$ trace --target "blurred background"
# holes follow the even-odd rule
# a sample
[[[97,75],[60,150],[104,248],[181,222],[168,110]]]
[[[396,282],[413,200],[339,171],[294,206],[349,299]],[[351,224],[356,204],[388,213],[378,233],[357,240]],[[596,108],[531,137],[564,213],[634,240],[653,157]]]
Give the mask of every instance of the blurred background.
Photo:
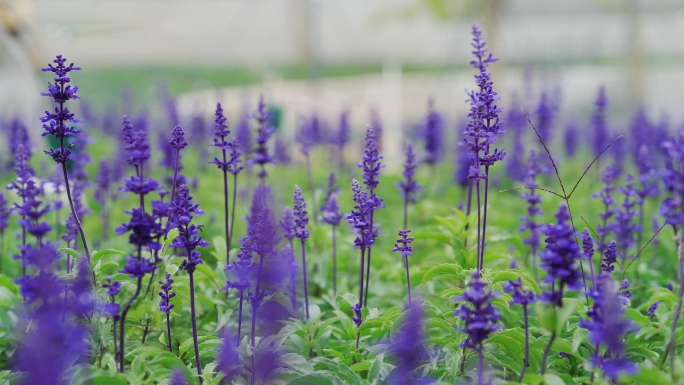
[[[222,101],[231,121],[253,106],[260,92],[277,108],[282,132],[294,136],[298,116],[314,113],[333,126],[342,110],[349,110],[354,129],[358,132],[372,119],[382,120],[386,156],[400,154],[401,132],[409,129],[424,116],[429,98],[453,128],[467,115],[466,90],[475,87],[470,66],[470,26],[477,22],[483,29],[491,51],[501,60],[492,66],[493,78],[505,109],[515,97],[532,111],[542,93],[553,95],[560,116],[588,122],[599,86],[606,86],[612,128],[628,124],[637,106],[644,106],[651,119],[680,127],[684,113],[684,2],[680,0],[585,0],[563,1],[529,0],[19,0],[0,0],[0,20],[3,26],[0,44],[0,111],[3,117],[21,116],[35,132],[40,132],[38,118],[47,101],[38,95],[47,78],[38,71],[58,53],[84,69],[72,75],[93,120],[145,109],[153,110],[165,99],[174,98],[180,121],[188,121],[194,114],[209,117],[217,101]]]

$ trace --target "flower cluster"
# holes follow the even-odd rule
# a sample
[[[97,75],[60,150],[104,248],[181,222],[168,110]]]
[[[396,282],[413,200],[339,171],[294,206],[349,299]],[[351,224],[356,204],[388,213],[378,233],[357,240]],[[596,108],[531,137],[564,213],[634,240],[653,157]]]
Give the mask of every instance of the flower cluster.
[[[423,383],[415,372],[419,367],[423,361],[425,356],[424,335],[424,310],[419,304],[415,304],[408,307],[404,314],[401,324],[388,347],[388,351],[396,360],[395,368],[390,374],[388,382],[392,384],[403,385],[410,385],[418,383]]]
[[[51,135],[60,140],[60,148],[56,149],[51,148],[44,152],[51,156],[56,163],[63,164],[69,160],[71,152],[70,148],[64,146],[65,139],[71,136],[78,134],[79,130],[72,125],[81,122],[75,116],[64,104],[69,100],[75,99],[79,99],[77,92],[79,87],[68,84],[72,81],[68,75],[72,71],[81,70],[72,63],[66,66],[66,59],[61,55],[57,55],[54,61],[55,65],[49,63],[47,68],[42,69],[43,72],[51,72],[55,75],[54,84],[48,82],[48,93],[41,93],[42,96],[51,97],[57,106],[52,111],[45,111],[45,115],[40,119],[43,124],[44,132],[42,136]]]
[[[468,115],[470,119],[461,144],[467,146],[469,150],[470,166],[469,178],[474,180],[487,179],[487,174],[480,172],[480,166],[488,167],[499,161],[503,160],[505,154],[504,150],[495,149],[492,153],[490,147],[498,136],[504,133],[499,115],[502,110],[495,104],[498,98],[497,94],[493,89],[493,84],[490,74],[487,69],[490,64],[498,60],[491,53],[487,53],[486,43],[478,26],[473,25],[472,30],[473,39],[471,44],[475,58],[469,63],[478,71],[474,76],[478,87],[478,91],[472,91],[468,94],[471,107]]]
[[[624,309],[614,282],[609,273],[603,271],[597,278],[596,286],[588,294],[594,301],[593,305],[588,311],[589,318],[579,322],[580,326],[588,330],[590,342],[596,346],[593,362],[595,366],[599,367],[606,376],[614,380],[620,372],[633,372],[636,367],[624,358],[624,337],[631,327],[631,323],[624,319]],[[599,349],[603,345],[606,349],[606,354],[599,354]]]
[[[306,204],[301,190],[299,186],[295,185],[294,188],[293,201],[294,207],[294,218],[295,226],[294,230],[295,234],[295,237],[299,238],[302,242],[306,241],[309,237],[309,231],[307,230],[308,220],[308,213],[306,209]]]
[[[484,342],[494,332],[501,328],[499,321],[501,316],[491,301],[499,295],[490,291],[485,290],[487,283],[481,280],[481,273],[476,271],[472,274],[471,279],[468,283],[469,289],[465,291],[463,295],[455,298],[456,302],[462,302],[461,306],[455,311],[455,315],[464,323],[456,330],[466,334],[466,340],[460,345],[465,348],[470,348],[481,354]]]
[[[379,181],[380,170],[385,167],[384,165],[379,162],[384,158],[379,153],[377,139],[372,127],[368,126],[365,133],[365,141],[364,156],[362,162],[356,165],[363,170],[363,179],[366,187],[373,195],[373,191],[377,188]]]
[[[412,203],[416,201],[415,194],[423,187],[415,181],[414,176],[417,165],[415,157],[415,153],[410,143],[406,145],[405,155],[404,172],[403,171],[404,180],[397,182],[396,184],[402,192],[403,198],[406,203]]]
[[[430,99],[428,106],[428,112],[422,128],[422,134],[424,141],[424,147],[426,155],[425,160],[424,158],[425,163],[433,165],[441,162],[444,131],[443,127],[444,125],[442,116],[434,108],[433,101]]]
[[[542,261],[541,266],[546,270],[548,274],[544,281],[548,283],[558,282],[558,286],[556,286],[554,291],[550,293],[545,293],[544,298],[550,302],[555,303],[558,307],[562,306],[562,293],[564,289],[571,289],[576,290],[582,288],[583,284],[582,280],[583,276],[580,270],[579,260],[583,257],[575,240],[573,227],[570,223],[570,215],[566,205],[561,205],[555,215],[557,222],[553,225],[547,227],[546,249],[542,252],[541,257]]]
[[[173,309],[175,305],[170,303],[171,299],[176,296],[176,293],[171,290],[173,289],[172,285],[174,281],[171,276],[167,271],[165,277],[165,282],[159,281],[161,285],[161,290],[158,294],[160,297],[160,303],[159,305],[160,311],[164,312],[168,314]]]
[[[200,252],[196,250],[199,247],[205,247],[209,246],[209,242],[204,241],[199,234],[200,228],[192,222],[195,216],[204,215],[203,211],[199,209],[199,205],[192,202],[194,198],[190,195],[189,188],[185,185],[180,185],[175,202],[173,202],[173,211],[178,225],[179,235],[172,242],[170,247],[184,249],[187,254],[187,259],[183,261],[181,268],[191,273],[195,270],[197,265],[203,263]]]

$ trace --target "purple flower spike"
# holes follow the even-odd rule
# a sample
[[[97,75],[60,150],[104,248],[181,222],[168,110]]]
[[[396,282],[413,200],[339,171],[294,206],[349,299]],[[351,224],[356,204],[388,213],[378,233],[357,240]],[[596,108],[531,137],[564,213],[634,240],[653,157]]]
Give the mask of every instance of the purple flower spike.
[[[615,241],[611,241],[605,248],[604,255],[601,266],[603,272],[607,272],[609,273],[613,271],[615,267],[614,264],[617,263],[617,245]]]
[[[425,119],[422,135],[424,140],[424,145],[426,156],[424,160],[426,164],[434,165],[440,163],[442,155],[444,130],[442,125],[444,125],[442,116],[434,109],[434,104],[431,99],[428,104],[428,113]]]
[[[160,311],[164,312],[168,314],[173,309],[175,305],[170,303],[171,299],[176,296],[176,293],[171,290],[173,289],[172,285],[174,281],[171,277],[168,271],[165,275],[165,282],[160,281],[161,287],[161,291],[158,293],[160,297],[160,303],[159,305]]]
[[[557,224],[547,226],[546,248],[542,253],[542,262],[541,266],[549,273],[543,282],[550,283],[558,282],[558,284],[551,293],[545,293],[544,298],[559,307],[562,307],[562,293],[564,289],[568,289],[577,290],[583,287],[582,275],[579,261],[582,257],[579,247],[575,241],[575,234],[573,228],[570,223],[570,215],[566,205],[561,205],[556,215]]]
[[[188,143],[185,138],[185,133],[183,129],[180,125],[176,125],[172,131],[172,138],[170,142],[171,147],[177,150],[180,150],[186,147]]]
[[[415,181],[414,176],[417,165],[415,157],[415,153],[412,146],[409,143],[406,147],[405,154],[404,172],[403,173],[404,179],[396,184],[400,189],[404,198],[407,203],[414,203],[416,200],[415,194],[422,189],[422,186]]]
[[[632,323],[624,319],[624,308],[615,283],[609,273],[603,271],[597,278],[597,283],[594,289],[587,294],[594,299],[594,304],[588,312],[589,319],[579,321],[579,325],[589,331],[590,342],[596,347],[593,362],[608,377],[615,380],[620,372],[633,373],[637,367],[623,357],[625,335],[632,327]],[[598,354],[600,346],[605,346],[608,354]]]
[[[462,346],[481,352],[484,343],[491,333],[495,332],[501,328],[501,324],[499,323],[500,315],[496,308],[492,303],[493,299],[498,297],[498,294],[485,290],[488,284],[481,280],[480,273],[474,272],[468,284],[469,289],[465,291],[463,295],[455,298],[456,302],[462,302],[461,306],[455,311],[455,315],[464,322],[462,327],[457,328],[458,331],[467,334],[468,337]]]
[[[592,149],[595,156],[601,153],[608,144],[608,130],[606,120],[606,111],[608,103],[606,97],[605,86],[600,86],[595,104],[595,112],[591,119],[593,138],[593,144]]]
[[[224,376],[223,380],[227,383],[230,383],[235,380],[242,370],[243,367],[238,349],[237,349],[230,332],[226,327],[221,333],[221,344],[217,356],[217,368]]]
[[[535,293],[526,289],[523,285],[522,278],[519,276],[517,281],[510,280],[503,285],[504,290],[512,295],[512,301],[508,304],[512,305],[517,304],[524,306],[526,306],[534,302],[535,302]]]
[[[307,230],[308,220],[308,213],[306,210],[306,205],[301,189],[296,184],[294,187],[294,193],[293,200],[294,206],[295,228],[295,236],[303,242],[307,240],[309,236],[309,231]]]
[[[405,312],[400,326],[395,334],[388,348],[388,352],[396,359],[395,369],[390,374],[388,378],[388,383],[400,385],[426,384],[430,382],[427,379],[419,378],[416,371],[425,359],[424,332],[424,311],[420,304],[414,305],[409,305]]]
[[[321,217],[322,221],[333,226],[338,226],[344,216],[340,211],[339,203],[336,195],[332,194],[334,195],[330,195],[325,204],[321,209]]]
[[[289,207],[285,207],[282,212],[282,216],[279,224],[282,229],[284,238],[291,242],[295,237],[295,219],[294,215],[292,211]]]
[[[386,166],[379,162],[384,158],[379,155],[378,145],[375,134],[371,126],[366,127],[365,140],[365,145],[363,161],[357,165],[363,170],[363,179],[367,189],[372,192],[377,188],[379,181],[380,170]]]
[[[647,315],[651,320],[652,321],[659,306],[659,301],[654,301],[649,307],[647,313]]]
[[[172,374],[170,379],[169,381],[169,385],[187,385],[188,383],[181,370],[177,368],[176,368],[172,370]]]

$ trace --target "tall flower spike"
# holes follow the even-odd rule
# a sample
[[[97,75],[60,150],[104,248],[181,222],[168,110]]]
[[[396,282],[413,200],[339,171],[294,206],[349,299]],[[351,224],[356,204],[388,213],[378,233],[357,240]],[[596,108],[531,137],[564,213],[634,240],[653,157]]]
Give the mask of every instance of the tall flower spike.
[[[404,180],[397,182],[397,185],[402,193],[405,203],[412,203],[416,201],[416,193],[422,189],[422,186],[415,181],[414,176],[417,165],[415,157],[415,153],[411,144],[407,144],[405,154],[404,173],[403,171]]]
[[[440,163],[442,155],[444,130],[442,125],[444,125],[442,116],[435,110],[433,100],[428,101],[428,112],[424,122],[422,135],[424,140],[424,147],[426,154],[424,161],[428,164],[433,165]]]
[[[367,189],[372,192],[377,188],[379,181],[380,170],[386,166],[379,162],[384,158],[379,155],[378,145],[375,134],[371,126],[367,126],[365,136],[365,145],[363,161],[357,165],[363,170],[363,179]]]
[[[295,236],[302,241],[306,241],[309,236],[309,232],[307,228],[308,222],[308,213],[306,210],[307,206],[304,199],[303,194],[299,186],[295,185],[293,198],[295,223]]]
[[[303,280],[305,299],[305,308],[306,320],[310,319],[309,318],[308,289],[306,255],[305,242],[309,236],[309,232],[307,228],[308,222],[308,218],[306,208],[306,204],[301,189],[295,184],[294,189],[293,201],[294,207],[295,229],[295,237],[299,238],[301,243],[302,262]]]
[[[632,326],[631,322],[624,319],[624,309],[621,303],[616,285],[609,273],[603,272],[598,276],[596,288],[588,293],[594,300],[594,304],[588,312],[589,319],[579,321],[579,325],[589,331],[589,340],[596,347],[593,362],[610,379],[615,380],[620,372],[632,373],[636,370],[636,366],[625,359],[623,355],[625,346],[624,341],[627,332]],[[606,349],[606,354],[599,354],[599,349],[603,345]]]
[[[399,385],[410,385],[428,383],[426,379],[418,378],[416,371],[420,366],[424,359],[425,353],[424,338],[425,340],[424,325],[424,311],[420,304],[416,303],[415,305],[409,305],[404,314],[401,324],[388,347],[388,351],[396,360],[395,368],[390,374],[388,378],[388,383]]]
[[[494,332],[502,328],[499,320],[501,316],[492,302],[499,295],[485,289],[487,285],[481,278],[481,273],[475,270],[468,284],[469,289],[465,291],[463,295],[455,298],[456,301],[461,303],[460,307],[455,311],[455,315],[462,321],[462,326],[457,327],[457,331],[461,332],[466,334],[466,338],[460,347],[473,349],[478,355],[478,384],[484,384],[484,368],[483,345],[487,338]]]
[[[230,383],[238,377],[243,368],[239,352],[234,342],[230,331],[225,327],[221,333],[221,344],[218,351],[217,358],[217,368],[224,376],[223,380],[227,383]]]
[[[582,274],[580,270],[579,259],[583,257],[575,240],[575,234],[573,228],[570,223],[570,215],[567,206],[563,204],[559,208],[555,216],[557,221],[556,224],[547,226],[546,248],[541,255],[542,262],[541,266],[549,273],[543,282],[550,283],[558,282],[558,286],[555,286],[553,292],[544,294],[544,299],[555,304],[558,308],[562,306],[562,294],[564,289],[578,290],[583,287]]]
[[[172,138],[170,141],[170,146],[177,150],[180,150],[186,147],[188,143],[185,138],[185,133],[183,129],[180,125],[176,125],[172,130]]]
[[[539,207],[542,202],[541,196],[537,193],[536,188],[540,186],[536,179],[539,174],[547,173],[548,169],[542,165],[537,155],[534,150],[530,150],[530,152],[527,175],[524,180],[525,185],[529,187],[529,191],[522,194],[521,197],[527,201],[527,215],[520,218],[522,223],[518,231],[530,230],[529,238],[524,239],[523,243],[529,245],[531,249],[532,263],[535,274],[535,278],[538,278],[537,265],[537,254],[540,243],[540,234],[544,229],[544,225],[539,223],[537,218],[542,216],[543,212]]]
[[[614,264],[617,263],[617,245],[615,241],[611,241],[608,245],[607,243],[604,253],[604,255],[601,266],[603,272],[611,273],[615,268]]]
[[[178,196],[173,204],[174,212],[178,226],[179,233],[178,237],[173,240],[170,247],[184,249],[187,258],[181,263],[181,269],[187,270],[189,278],[191,309],[191,318],[196,365],[201,384],[202,382],[202,369],[198,344],[194,290],[194,273],[196,266],[202,263],[201,255],[197,248],[209,246],[209,243],[203,240],[199,233],[199,227],[192,222],[195,216],[204,215],[203,211],[199,209],[199,205],[192,202],[193,198],[190,194],[187,185],[180,185],[178,192]]]
[[[603,150],[608,143],[608,130],[606,120],[606,111],[608,103],[604,86],[600,86],[595,103],[595,110],[591,120],[593,139],[592,149],[595,156],[598,156]]]

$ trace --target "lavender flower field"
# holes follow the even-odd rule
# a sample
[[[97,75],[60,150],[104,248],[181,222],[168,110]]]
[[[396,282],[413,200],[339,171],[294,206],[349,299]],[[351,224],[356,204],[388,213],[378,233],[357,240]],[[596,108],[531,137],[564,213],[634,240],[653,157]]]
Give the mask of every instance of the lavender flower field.
[[[211,102],[212,115],[198,113],[189,120],[179,118],[177,98],[170,94],[160,95],[155,112],[139,108],[130,100],[116,100],[117,112],[89,109],[78,80],[90,70],[59,54],[45,65],[41,94],[49,109],[31,121],[3,117],[0,177],[6,188],[0,192],[0,384],[249,384],[372,385],[387,384],[684,384],[684,132],[680,123],[660,123],[645,107],[631,111],[624,129],[614,123],[610,91],[595,83],[595,99],[584,101],[591,116],[562,115],[563,100],[553,84],[541,84],[539,92],[505,89],[496,82],[500,62],[479,25],[473,25],[463,44],[471,44],[470,85],[462,97],[468,113],[454,118],[440,112],[440,100],[425,100],[424,118],[405,130],[388,128],[376,114],[364,127],[353,127],[350,110],[341,106],[336,116],[302,115],[289,136],[279,127],[277,102],[265,95],[248,99],[243,114],[229,114],[219,100]],[[390,136],[401,135],[402,152],[398,160],[384,155]],[[31,126],[41,126],[41,139],[31,135]]]

